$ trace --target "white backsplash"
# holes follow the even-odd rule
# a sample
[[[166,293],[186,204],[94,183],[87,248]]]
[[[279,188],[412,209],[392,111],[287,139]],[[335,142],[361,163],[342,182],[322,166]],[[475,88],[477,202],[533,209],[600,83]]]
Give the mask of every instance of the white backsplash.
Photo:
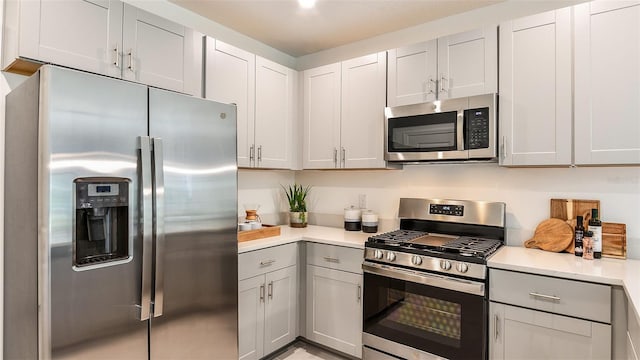
[[[367,208],[379,213],[381,230],[397,224],[398,200],[403,197],[467,199],[474,200],[501,201],[507,203],[507,244],[521,247],[523,242],[532,236],[536,226],[549,216],[549,199],[554,198],[593,199],[601,201],[601,217],[603,221],[625,223],[627,227],[628,258],[640,259],[640,194],[640,167],[539,168],[503,168],[493,164],[434,164],[430,165],[410,165],[401,170],[339,171],[285,171],[241,170],[239,176],[239,216],[245,213],[240,204],[253,198],[261,204],[261,213],[274,214],[287,211],[286,201],[279,184],[298,183],[313,186],[308,203],[311,224],[340,227],[345,206],[358,205],[359,194],[366,194]]]

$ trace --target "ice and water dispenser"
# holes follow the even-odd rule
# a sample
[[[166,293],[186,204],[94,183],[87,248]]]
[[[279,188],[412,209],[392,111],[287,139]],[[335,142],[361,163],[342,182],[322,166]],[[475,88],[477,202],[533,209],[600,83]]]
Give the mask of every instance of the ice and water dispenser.
[[[79,267],[99,264],[129,258],[129,233],[130,229],[129,222],[129,191],[130,179],[115,177],[92,177],[74,179],[75,191],[75,219],[73,258],[73,265]]]

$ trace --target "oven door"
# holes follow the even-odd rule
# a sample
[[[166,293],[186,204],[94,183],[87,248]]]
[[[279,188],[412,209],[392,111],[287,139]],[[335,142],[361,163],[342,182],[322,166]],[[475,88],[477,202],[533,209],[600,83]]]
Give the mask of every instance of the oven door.
[[[409,358],[418,351],[422,353],[421,358],[437,357],[453,359],[486,359],[487,309],[484,283],[382,265],[365,261],[363,265],[364,275],[364,315],[363,342],[365,346],[402,358]]]

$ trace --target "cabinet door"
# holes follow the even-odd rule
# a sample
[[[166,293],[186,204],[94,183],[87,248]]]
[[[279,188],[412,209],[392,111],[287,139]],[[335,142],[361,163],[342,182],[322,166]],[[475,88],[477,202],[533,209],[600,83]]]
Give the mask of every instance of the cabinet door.
[[[341,141],[340,158],[343,168],[385,168],[384,153],[384,114],[386,91],[386,52],[381,52],[342,62],[342,93],[341,116]]]
[[[571,53],[571,8],[565,8],[507,22],[500,25],[500,99],[499,103],[501,142],[500,165],[571,165],[572,144]]]
[[[198,36],[194,31],[183,26],[129,5],[125,4],[124,10],[123,33],[123,78],[153,86],[200,96],[201,80],[197,75],[201,73],[202,59],[202,49],[201,40],[193,38]]]
[[[307,265],[306,335],[308,339],[342,352],[358,357],[362,356],[362,310],[361,293],[362,275],[310,265]]]
[[[258,167],[290,169],[292,164],[292,133],[294,102],[294,82],[296,78],[295,71],[286,67],[257,56],[256,63],[255,128],[255,142]]]
[[[640,6],[639,2],[601,1],[582,4],[575,7],[575,164],[640,164]]]
[[[267,298],[265,308],[265,354],[268,354],[294,341],[297,336],[296,326],[297,320],[297,266],[292,266],[277,271],[266,274]]]
[[[491,302],[490,307],[489,351],[491,359],[609,359],[611,355],[611,325],[593,322]]]
[[[250,360],[256,360],[262,358],[264,353],[264,330],[265,275],[260,275],[255,277],[239,281],[238,288],[238,319],[239,359]]]
[[[438,63],[439,83],[438,98],[442,99],[462,97],[497,92],[497,27],[489,26],[484,28],[441,38],[438,39]]]
[[[224,103],[234,103],[237,107],[237,149],[238,167],[249,167],[254,166],[255,154],[254,142],[255,70],[255,55],[207,36],[206,45],[205,98]]]
[[[303,169],[322,169],[335,168],[339,166],[338,157],[338,152],[340,145],[340,136],[341,70],[340,63],[336,63],[304,71],[304,103],[303,108],[304,114],[303,157]]]
[[[387,95],[387,104],[389,107],[420,103],[436,100],[437,83],[437,40],[432,40],[417,44],[400,48],[394,49],[388,51],[388,72]]]
[[[6,31],[18,32],[18,38],[12,43],[13,33],[5,34],[5,63],[5,67],[17,57],[23,57],[116,77],[121,77],[121,58],[119,54],[122,50],[122,21],[123,3],[117,0],[94,0],[90,1],[76,0],[54,1],[41,0],[37,1],[6,1]]]

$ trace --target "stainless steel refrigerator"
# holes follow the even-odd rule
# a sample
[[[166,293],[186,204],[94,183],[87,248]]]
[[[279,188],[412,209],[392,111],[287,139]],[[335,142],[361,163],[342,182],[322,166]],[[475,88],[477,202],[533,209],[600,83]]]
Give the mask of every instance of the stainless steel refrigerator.
[[[6,97],[5,215],[4,359],[237,359],[237,183],[235,107],[133,83],[52,66],[44,66]]]

